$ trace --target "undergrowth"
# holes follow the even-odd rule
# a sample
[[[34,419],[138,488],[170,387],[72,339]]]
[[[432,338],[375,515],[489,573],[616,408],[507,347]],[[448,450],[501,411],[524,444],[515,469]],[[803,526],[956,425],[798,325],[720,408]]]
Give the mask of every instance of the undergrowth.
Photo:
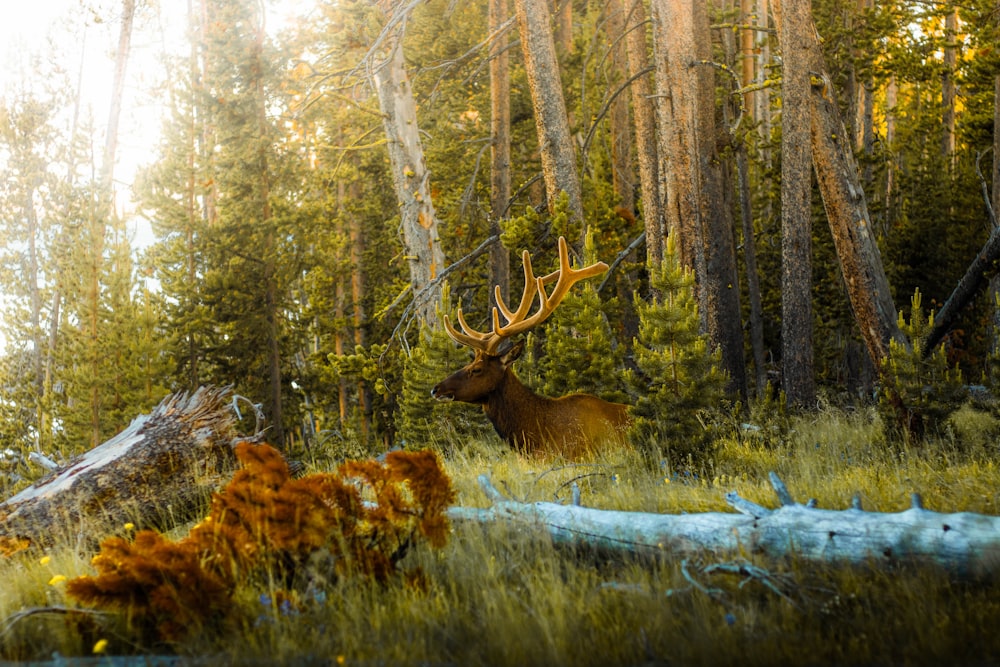
[[[68,537],[47,553],[20,554],[1,562],[0,658],[26,660],[62,655],[175,653],[181,661],[208,658],[220,664],[700,665],[733,663],[756,665],[992,664],[1000,660],[1000,586],[993,581],[962,582],[932,568],[832,568],[793,559],[776,563],[750,554],[704,554],[699,558],[609,558],[555,549],[542,534],[505,525],[452,525],[447,545],[415,544],[400,562],[403,570],[421,573],[419,578],[315,575],[324,560],[312,561],[313,576],[289,598],[287,563],[268,563],[252,576],[235,579],[226,602],[240,612],[207,632],[175,633],[173,641],[153,645],[126,613],[96,614],[67,594],[67,580],[99,574],[90,561],[94,555]],[[876,408],[849,411],[829,409],[816,414],[728,425],[711,458],[696,470],[678,473],[651,464],[639,453],[613,450],[584,463],[521,458],[492,441],[453,446],[444,467],[462,506],[489,506],[476,478],[483,473],[507,496],[518,500],[568,502],[575,483],[586,507],[668,513],[730,511],[723,496],[730,490],[767,507],[777,505],[767,474],[776,471],[799,501],[815,498],[822,508],[845,508],[856,493],[867,510],[891,512],[908,508],[911,493],[920,492],[928,509],[998,514],[1000,474],[996,464],[996,421],[968,408],[957,411],[939,431],[917,442],[889,437]],[[178,527],[171,539],[182,539],[191,527]]]

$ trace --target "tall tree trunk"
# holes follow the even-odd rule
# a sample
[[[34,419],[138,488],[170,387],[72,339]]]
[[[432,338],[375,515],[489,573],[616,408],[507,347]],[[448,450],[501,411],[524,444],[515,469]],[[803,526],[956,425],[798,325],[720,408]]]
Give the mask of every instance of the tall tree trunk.
[[[89,273],[86,297],[88,315],[87,332],[89,340],[91,373],[89,394],[91,445],[95,446],[101,442],[101,423],[102,401],[100,379],[105,360],[98,348],[101,342],[101,280],[104,260],[106,221],[114,212],[113,178],[125,76],[129,56],[131,36],[135,9],[135,0],[122,0],[123,13],[121,21],[105,142],[100,170],[100,185],[91,215],[91,264],[88,268]]]
[[[888,235],[893,226],[895,218],[894,213],[895,200],[894,195],[896,170],[895,153],[896,113],[898,86],[895,73],[892,73],[886,86],[885,143],[889,157],[886,162],[886,174],[883,223],[883,234]]]
[[[659,161],[656,134],[656,122],[650,75],[638,75],[648,67],[648,42],[644,4],[641,0],[627,0],[622,4],[625,11],[626,46],[628,61],[628,74],[630,78],[635,77],[631,86],[631,97],[634,116],[636,149],[640,184],[642,214],[646,236],[647,262],[648,266],[658,266],[662,260],[664,244],[665,224],[662,198],[659,186]]]
[[[187,139],[187,165],[188,171],[186,209],[187,227],[186,234],[187,268],[187,280],[193,285],[197,279],[198,236],[196,231],[202,218],[198,197],[199,186],[198,181],[199,158],[198,138],[204,121],[197,112],[189,112],[189,135]],[[196,89],[201,86],[202,74],[199,58],[199,49],[204,39],[204,22],[194,11],[192,0],[188,0],[187,5],[189,29],[193,32],[188,59],[188,75],[191,81],[191,86]],[[187,371],[187,389],[193,391],[199,384],[200,350],[195,332],[188,327],[186,331],[186,360],[182,362]]]
[[[747,149],[745,143],[741,142],[736,149],[739,199],[743,238],[744,261],[746,266],[749,307],[749,322],[751,349],[754,365],[755,388],[759,397],[765,394],[767,379],[766,357],[764,343],[763,311],[758,268],[756,258],[756,245],[752,206]]]
[[[490,34],[496,35],[490,49],[491,133],[491,189],[490,236],[497,235],[501,232],[501,221],[508,218],[508,204],[511,194],[510,162],[511,158],[510,119],[510,73],[508,51],[509,41],[507,33],[496,34],[508,16],[508,0],[489,0],[488,17]],[[499,286],[504,303],[509,302],[510,265],[508,249],[498,242],[491,247],[489,256],[490,284]],[[491,291],[490,299],[495,302],[495,293]]]
[[[334,316],[338,322],[345,322],[347,294],[345,277],[338,272],[336,280],[334,299]],[[348,407],[348,381],[346,377],[340,376],[338,380],[338,413],[341,430],[346,426],[349,412]],[[342,325],[337,327],[334,334],[334,353],[338,358],[344,355],[346,348],[345,344],[348,332],[346,326]],[[344,185],[342,179],[338,179],[337,185],[338,201],[343,201],[344,195]],[[338,250],[337,257],[337,265],[345,263]]]
[[[700,174],[697,161],[695,120],[699,112],[696,96],[697,86],[689,64],[697,60],[692,9],[689,1],[653,0],[651,4],[652,15],[658,121],[663,168],[660,172],[661,186],[663,192],[666,232],[675,236],[680,262],[694,271],[699,298],[702,304],[701,315],[703,324],[708,313],[704,305],[705,262],[698,196],[700,189]]]
[[[44,364],[44,337],[41,324],[41,286],[39,282],[39,261],[37,243],[39,233],[38,218],[35,208],[34,197],[34,184],[27,184],[28,190],[25,196],[24,217],[27,223],[26,235],[28,244],[28,288],[30,296],[30,318],[32,349],[31,357],[35,407],[36,445],[41,446],[42,430],[46,420],[46,414],[44,402],[45,397]]]
[[[898,327],[896,311],[874,235],[864,193],[859,181],[857,163],[835,99],[832,83],[827,72],[817,33],[813,25],[802,37],[808,43],[812,81],[810,95],[812,160],[854,316],[875,368],[881,368],[881,361],[887,357],[890,339],[906,342]],[[781,3],[773,2],[773,15],[781,31]]]
[[[781,156],[782,246],[782,382],[789,404],[811,407],[816,400],[813,362],[811,232],[811,175],[809,90],[810,62],[808,41],[802,37],[811,29],[811,0],[785,0],[779,41],[783,60],[782,89],[782,149]]]
[[[957,63],[958,47],[957,41],[958,21],[957,7],[951,6],[945,18],[945,41],[943,53],[942,86],[942,130],[940,151],[950,170],[954,170],[955,148],[955,114],[956,92],[955,75]]]
[[[768,79],[768,68],[771,64],[770,38],[767,30],[770,26],[769,16],[771,12],[770,5],[772,0],[755,0],[755,12],[758,29],[755,36],[756,64],[756,83],[761,84]],[[758,132],[762,148],[761,157],[765,166],[770,167],[771,159],[769,146],[771,139],[771,97],[769,89],[765,87],[753,93],[754,97],[754,119],[757,124]],[[770,200],[766,206],[770,207]]]
[[[756,256],[756,245],[749,168],[749,161],[747,144],[749,140],[748,131],[743,131],[742,138],[735,146],[738,196],[743,239],[744,263],[746,267],[749,308],[749,324],[751,348],[754,366],[755,388],[758,396],[764,396],[767,379],[763,326],[763,310]],[[746,88],[754,84],[757,78],[755,68],[757,62],[754,52],[756,35],[754,30],[745,27],[740,34],[741,86]],[[748,26],[753,24],[754,0],[740,0],[740,22]],[[757,97],[765,91],[748,92],[744,98],[744,104],[753,119],[757,106]]]
[[[635,207],[635,185],[628,97],[624,95],[617,95],[611,103],[609,111],[611,146],[612,180],[613,189],[619,200],[619,206],[631,215]],[[610,52],[610,81],[609,92],[615,92],[627,77],[627,59],[625,41],[625,20],[621,0],[616,0],[609,3],[605,30]]]
[[[355,345],[364,347],[367,343],[364,326],[366,319],[363,298],[365,290],[365,274],[363,268],[362,258],[365,248],[365,239],[360,220],[356,216],[352,216],[349,229],[351,268],[351,289],[352,319]],[[361,415],[361,433],[366,439],[370,431],[372,407],[371,396],[365,380],[359,379],[357,383],[358,404]],[[356,180],[350,183],[350,200],[357,201],[361,196],[359,185]]]
[[[562,88],[549,12],[545,0],[513,0],[521,39],[524,62],[533,104],[548,205],[550,212],[562,191],[568,195],[570,223],[582,225],[584,220],[581,187]]]
[[[416,317],[431,326],[436,326],[436,306],[440,300],[440,286],[432,283],[445,264],[438,233],[438,221],[431,196],[430,173],[427,169],[419,133],[414,96],[404,65],[400,32],[388,39],[386,60],[374,66],[374,86],[379,100],[397,198],[399,202],[405,255],[408,262],[411,287],[416,304]],[[393,13],[389,0],[382,0],[380,4],[387,18]]]
[[[660,102],[666,116],[660,128],[670,128],[665,145],[673,193],[668,192],[668,218],[672,223],[670,233],[679,233],[680,247],[686,248],[681,257],[686,266],[693,267],[698,280],[703,320],[712,343],[721,349],[723,367],[730,376],[730,390],[741,395],[746,393],[745,364],[734,235],[726,204],[724,176],[717,147],[714,70],[705,64],[712,61],[710,27],[706,5],[702,0],[675,2],[657,0],[652,4],[657,10],[655,16],[660,77],[662,85],[658,92],[669,96]]]
[[[118,129],[124,90],[125,74],[130,52],[130,46],[135,10],[135,0],[122,0],[122,16],[116,58],[111,101],[102,164],[102,193],[109,197],[112,188],[114,167],[117,151]]]
[[[755,60],[754,49],[755,35],[753,30],[744,27],[739,33],[739,68],[741,84],[745,87],[752,84],[755,78]],[[753,18],[753,0],[739,0],[739,15],[738,23],[749,26]],[[745,93],[744,100],[746,105],[753,113],[755,92]]]
[[[992,186],[992,199],[994,214],[1000,219],[1000,71],[995,76],[994,84],[995,88],[993,125]],[[995,8],[996,25],[995,31],[998,41],[1000,41],[1000,0],[996,0]]]
[[[857,143],[864,158],[864,164],[861,181],[866,192],[870,191],[872,180],[872,157],[874,149],[874,78],[870,67],[858,75],[857,97],[856,108]],[[874,0],[857,0],[857,13],[861,15],[874,8]]]
[[[550,11],[553,15],[555,24],[553,30],[555,45],[562,54],[567,55],[573,52],[573,5],[572,0],[552,0],[552,4]]]
[[[265,140],[269,133],[267,114],[267,98],[262,74],[264,70],[263,51],[266,38],[265,16],[261,8],[257,18],[258,22],[253,47],[254,68],[256,72],[254,79],[258,144],[258,183],[261,212],[261,223],[265,228],[263,253],[264,273],[264,313],[266,325],[268,384],[267,414],[272,428],[268,441],[280,449],[285,447],[282,378],[282,354],[280,344],[280,314],[277,255],[277,236],[270,199],[271,189],[271,177],[269,155],[270,143]]]
[[[1000,71],[995,75],[994,84],[995,89],[994,98],[992,161],[992,189],[991,198],[994,217],[1000,218]],[[994,352],[1000,348],[1000,294],[1000,276],[994,276],[990,282],[990,293],[992,297],[990,301],[993,306],[993,332],[992,339]],[[995,18],[994,33],[998,41],[1000,41],[1000,0],[996,0],[994,14]]]

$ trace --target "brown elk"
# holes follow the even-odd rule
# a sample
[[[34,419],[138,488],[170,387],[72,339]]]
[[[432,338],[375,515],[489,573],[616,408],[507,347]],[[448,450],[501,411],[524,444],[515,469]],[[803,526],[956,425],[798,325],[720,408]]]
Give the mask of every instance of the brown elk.
[[[513,362],[518,359],[524,348],[524,340],[511,343],[509,339],[538,325],[549,317],[575,283],[603,272],[609,268],[602,261],[580,269],[571,269],[566,241],[559,237],[560,268],[551,274],[536,278],[532,271],[529,252],[523,252],[525,286],[519,307],[513,312],[503,302],[498,285],[495,290],[496,306],[492,310],[493,331],[486,333],[475,331],[465,321],[460,307],[456,313],[462,332],[453,327],[448,316],[444,315],[444,326],[452,339],[475,350],[473,361],[435,386],[431,395],[440,400],[452,400],[481,405],[498,434],[514,448],[528,454],[541,453],[560,454],[572,458],[598,450],[603,443],[621,442],[629,422],[626,404],[608,402],[590,394],[574,394],[554,399],[535,394],[518,379],[512,369]],[[529,317],[536,293],[541,301],[538,310]],[[557,282],[550,295],[545,286],[553,281]],[[500,324],[501,312],[508,324]]]

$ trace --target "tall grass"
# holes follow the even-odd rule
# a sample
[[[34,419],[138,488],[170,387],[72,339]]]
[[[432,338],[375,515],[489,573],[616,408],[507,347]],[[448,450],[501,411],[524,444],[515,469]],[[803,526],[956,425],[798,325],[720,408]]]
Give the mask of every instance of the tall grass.
[[[10,619],[0,632],[0,658],[24,660],[91,653],[96,645],[107,653],[177,652],[182,658],[207,657],[222,664],[690,665],[727,664],[759,665],[992,664],[1000,659],[1000,586],[993,581],[960,582],[931,567],[835,568],[794,560],[771,562],[746,554],[705,554],[696,559],[599,558],[555,549],[543,534],[518,526],[457,524],[445,549],[416,548],[407,558],[424,573],[420,585],[376,584],[363,580],[315,581],[294,606],[272,605],[276,592],[265,582],[248,582],[239,594],[239,611],[220,632],[168,647],[135,645],[125,615],[112,618],[56,613],[17,616],[22,610],[66,605],[58,577],[89,573],[91,553],[68,536],[50,553],[17,556],[0,563],[0,618]],[[491,442],[453,443],[447,465],[464,506],[488,505],[475,477],[484,473],[508,496],[523,501],[567,501],[573,481],[580,487],[585,506],[652,512],[730,511],[722,498],[727,490],[769,507],[776,504],[766,473],[776,471],[800,502],[814,496],[826,508],[845,508],[857,492],[867,510],[896,511],[908,506],[911,492],[920,492],[930,510],[996,513],[1000,484],[993,419],[968,411],[959,411],[945,430],[919,445],[888,441],[874,411],[827,411],[777,424],[734,425],[710,461],[690,475],[671,473],[631,452],[609,452],[585,463],[524,459]],[[761,568],[756,577],[712,571],[708,566],[744,559]]]

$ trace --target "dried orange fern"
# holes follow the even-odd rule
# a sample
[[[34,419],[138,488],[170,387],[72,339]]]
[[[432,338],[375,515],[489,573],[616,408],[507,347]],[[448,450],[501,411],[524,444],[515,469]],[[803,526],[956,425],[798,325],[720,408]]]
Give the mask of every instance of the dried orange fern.
[[[86,606],[129,612],[131,620],[152,639],[175,641],[191,631],[200,630],[232,613],[233,596],[238,582],[277,578],[292,587],[310,557],[320,551],[333,557],[334,569],[326,577],[357,573],[383,581],[394,575],[409,546],[422,537],[438,548],[445,543],[449,531],[445,511],[456,495],[434,452],[392,452],[382,461],[347,462],[334,473],[316,473],[294,480],[280,452],[268,446],[244,442],[237,445],[236,454],[242,466],[224,490],[213,497],[209,515],[183,539],[173,542],[152,531],[140,531],[132,541],[116,537],[106,539],[94,560],[97,576],[82,576],[67,582],[67,593]]]

